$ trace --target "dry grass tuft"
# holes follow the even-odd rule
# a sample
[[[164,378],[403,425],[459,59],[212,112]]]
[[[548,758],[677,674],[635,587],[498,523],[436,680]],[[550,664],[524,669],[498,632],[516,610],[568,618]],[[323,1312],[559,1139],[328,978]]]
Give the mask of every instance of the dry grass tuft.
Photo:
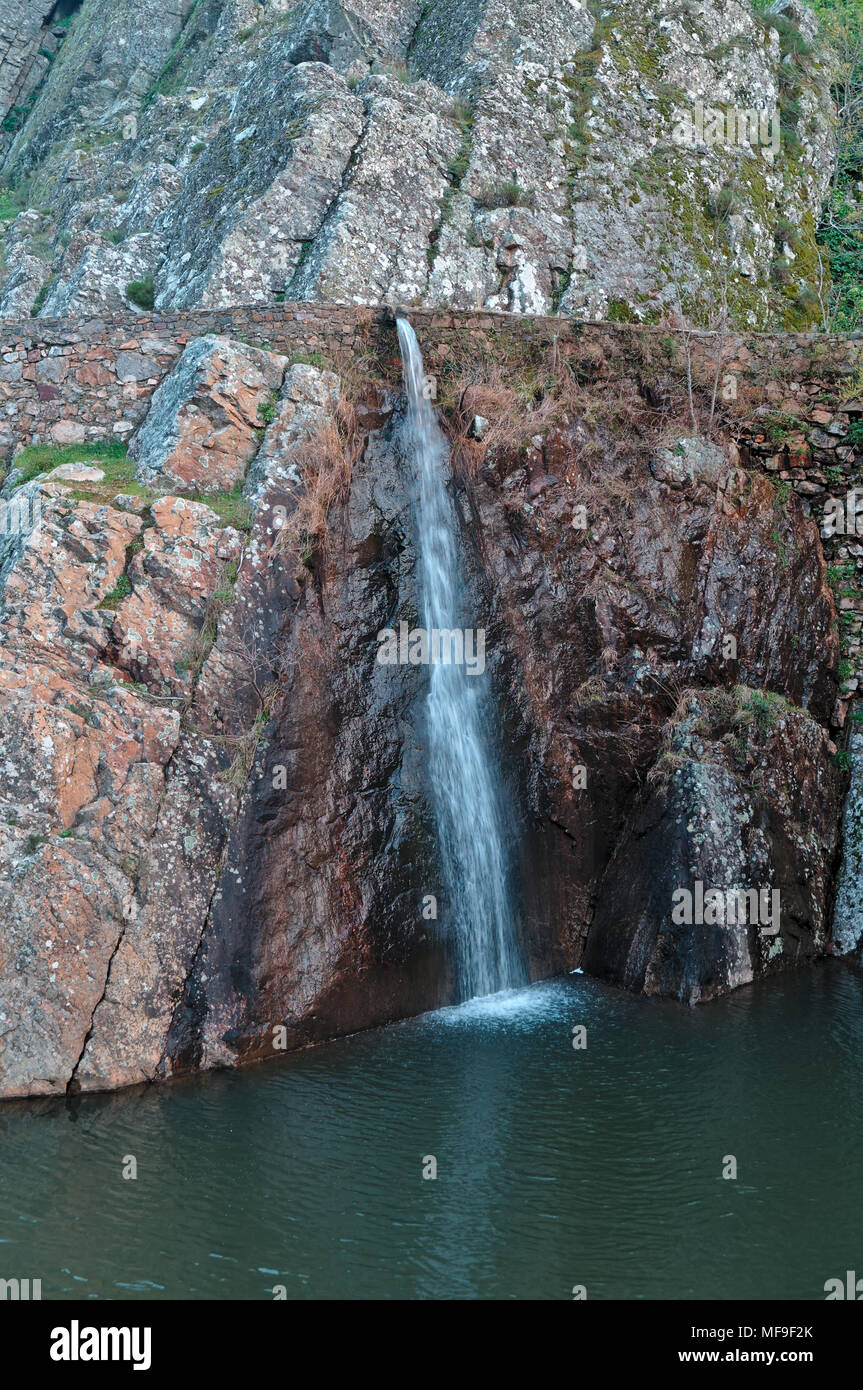
[[[274,548],[275,552],[295,551],[305,564],[310,565],[314,556],[326,557],[329,538],[329,515],[333,506],[347,497],[350,489],[353,467],[362,450],[363,437],[358,425],[356,408],[350,400],[341,397],[336,418],[325,421],[310,435],[299,463],[301,482],[294,492],[295,507],[278,536]]]

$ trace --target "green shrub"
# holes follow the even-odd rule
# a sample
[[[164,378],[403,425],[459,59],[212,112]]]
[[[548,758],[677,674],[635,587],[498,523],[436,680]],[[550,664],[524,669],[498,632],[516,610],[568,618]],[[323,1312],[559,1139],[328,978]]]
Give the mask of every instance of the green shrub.
[[[535,202],[535,195],[527,192],[515,181],[509,181],[499,184],[486,186],[478,194],[476,200],[482,207],[491,210],[503,207],[513,207],[517,206],[532,207]]]
[[[146,280],[129,282],[125,290],[127,297],[136,305],[146,310],[152,310],[154,306],[155,295],[154,284],[151,278]]]
[[[124,572],[119,577],[116,583],[99,605],[99,609],[112,611],[116,610],[122,601],[131,591],[131,585],[128,575]]]
[[[41,310],[52,286],[54,277],[49,277],[41,287],[34,301],[30,311],[31,317],[36,317]]]

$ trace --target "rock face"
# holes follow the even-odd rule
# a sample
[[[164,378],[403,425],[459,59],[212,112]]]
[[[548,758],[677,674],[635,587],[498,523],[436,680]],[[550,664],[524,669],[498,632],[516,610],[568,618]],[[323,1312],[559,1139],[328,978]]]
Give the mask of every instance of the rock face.
[[[649,459],[613,458],[606,440],[598,467],[583,427],[528,443],[524,453],[481,471],[469,490],[479,576],[491,608],[488,641],[507,721],[504,745],[513,750],[519,802],[526,809],[521,841],[528,932],[539,935],[566,921],[557,941],[556,967],[577,963],[587,940],[586,967],[640,989],[645,981],[619,967],[604,914],[614,891],[644,896],[639,908],[655,932],[671,919],[671,889],[663,882],[648,905],[653,864],[670,861],[674,886],[690,886],[698,863],[679,849],[679,818],[692,819],[700,790],[713,819],[721,802],[723,830],[748,806],[721,766],[660,816],[653,800],[642,812],[638,787],[665,768],[663,728],[687,687],[753,685],[791,700],[806,731],[796,746],[801,766],[811,759],[819,766],[798,824],[786,805],[781,839],[777,809],[760,801],[748,813],[776,823],[776,840],[766,858],[754,835],[740,844],[735,866],[746,885],[787,882],[786,840],[806,834],[818,904],[804,950],[816,955],[826,947],[825,915],[844,780],[828,758],[827,734],[838,656],[832,603],[812,524],[795,503],[778,519],[775,490],[767,479],[740,471],[730,450],[720,479],[662,484],[651,476]],[[699,998],[735,983],[706,952],[681,952],[655,988],[677,997]],[[754,972],[781,967],[796,953],[790,955],[756,959]],[[621,935],[641,918],[621,905]],[[806,916],[786,890],[787,910]],[[637,880],[629,857],[643,852]],[[820,855],[813,847],[827,824]],[[699,452],[716,461],[705,440]]]
[[[658,764],[655,784],[637,806],[602,885],[584,959],[585,969],[628,988],[694,1003],[739,987],[776,964],[801,962],[824,953],[829,936],[826,909],[835,862],[839,827],[836,820],[838,775],[828,759],[828,733],[813,720],[780,699],[741,689],[686,696]],[[742,911],[730,894],[743,887],[759,897]],[[698,897],[712,891],[724,897],[698,912]]]
[[[863,939],[863,908],[860,901],[859,885],[863,876],[863,843],[861,839],[861,817],[863,813],[863,789],[861,785],[861,772],[863,768],[863,733],[853,732],[848,743],[851,763],[851,782],[845,806],[842,825],[843,855],[838,876],[833,925],[833,936],[837,949],[844,954],[859,950]]]
[[[96,461],[6,489],[32,523],[3,538],[0,559],[0,708],[4,753],[0,831],[0,1083],[4,1096],[104,1089],[247,1060],[440,1005],[455,998],[424,748],[425,668],[379,664],[377,633],[416,620],[419,598],[412,511],[413,459],[404,454],[396,398],[381,380],[355,381],[349,397],[331,370],[239,357],[237,371],[285,374],[244,477],[245,533],[220,520],[218,490],[211,507],[175,494],[165,469],[137,494]],[[629,988],[694,1002],[831,951],[830,910],[845,780],[826,730],[837,695],[838,636],[817,527],[796,495],[782,496],[767,476],[742,469],[734,446],[668,428],[667,415],[620,430],[639,387],[614,375],[605,393],[572,398],[562,419],[519,409],[515,367],[503,386],[470,373],[449,414],[470,609],[486,632],[486,671],[498,716],[497,753],[514,822],[509,850],[520,886],[516,910],[524,953],[534,979],[579,966]],[[675,894],[698,886],[778,892],[775,917],[745,924],[674,920]],[[222,368],[208,377],[210,397],[181,360],[173,376],[196,386],[202,411],[223,388]],[[428,893],[441,897],[440,923],[421,914]],[[208,362],[225,361],[225,348],[208,343]]]
[[[137,462],[137,477],[143,484],[162,482],[181,491],[230,491],[240,483],[257,448],[268,399],[278,396],[287,363],[285,358],[224,338],[213,336],[194,340],[185,350],[170,375],[154,393],[152,405],[142,426],[130,439],[129,453]],[[145,359],[130,361],[126,369],[131,379],[141,370],[147,371]],[[118,361],[118,377],[123,371]]]
[[[126,685],[106,660],[109,634],[100,605],[124,573],[127,549],[142,530],[139,518],[86,504],[75,505],[60,484],[47,484],[31,493],[41,510],[37,525],[2,565],[2,610],[0,675],[4,760],[0,893],[4,924],[0,955],[2,984],[1,1061],[4,1094],[62,1094],[73,1074],[118,941],[134,908],[136,877],[158,817],[166,770],[177,743],[180,716],[168,706],[150,704]]]
[[[57,48],[54,36],[44,32],[43,25],[55,7],[52,0],[8,0],[0,24],[0,117],[5,117],[11,108],[25,101],[41,79],[48,66],[45,54],[40,54],[39,49],[54,39],[53,47]]]
[[[416,462],[406,450],[393,364],[368,313],[368,355],[342,366],[348,330],[303,364],[266,347],[267,304],[286,300],[457,307],[662,325],[620,371],[576,331],[548,345],[480,323],[438,344],[426,364],[452,439],[452,492],[473,626],[485,631],[493,748],[512,815],[508,846],[520,942],[532,979],[579,967],[630,989],[693,1003],[830,952],[859,950],[858,745],[832,926],[847,756],[832,743],[857,684],[840,661],[855,653],[863,598],[844,582],[838,616],[812,502],[858,469],[860,409],[846,398],[841,422],[808,378],[813,448],[789,431],[782,373],[769,381],[739,449],[720,406],[725,329],[821,325],[822,272],[814,236],[832,165],[831,70],[812,14],[797,0],[756,13],[748,0],[670,7],[640,0],[298,0],[84,0],[64,17],[36,0],[11,0],[0,24],[0,315],[87,318],[89,328],[42,351],[15,328],[1,366],[4,450],[20,437],[73,448],[60,465],[32,478],[34,454],[6,475],[0,505],[0,1097],[102,1090],[251,1059],[451,1002],[456,996],[426,757],[426,669],[377,662],[379,632],[415,624],[421,608],[414,513]],[[723,325],[713,387],[692,370],[690,325]],[[156,312],[114,339],[108,365],[97,344],[104,314],[144,303]],[[176,328],[162,310],[211,309],[218,334]],[[240,302],[262,348],[226,336]],[[728,895],[748,892],[746,922],[731,919]],[[130,448],[81,452],[107,435]],[[853,546],[829,552],[856,573]]]
[[[23,488],[31,530],[6,541],[0,561],[0,715],[4,752],[0,888],[4,926],[0,950],[0,1073],[4,1094],[61,1094],[76,1076],[86,1043],[99,1044],[94,1011],[110,1014],[114,992],[121,993],[137,1018],[132,1032],[111,1042],[115,1052],[98,1083],[106,1087],[146,1077],[146,1041],[186,975],[216,863],[206,855],[234,795],[218,777],[219,757],[207,740],[187,748],[180,714],[190,687],[203,620],[242,549],[241,537],[207,508],[178,497],[152,503],[152,525],[115,507],[73,501],[67,488],[54,481]],[[126,955],[140,928],[149,953],[144,963]]]
[[[8,231],[0,313],[63,316],[128,307],[130,284],[151,282],[157,309],[271,302],[278,293],[291,298],[458,306],[656,323],[676,317],[713,325],[727,306],[731,321],[750,328],[820,324],[818,256],[813,236],[832,165],[830,70],[812,14],[797,0],[781,0],[757,15],[748,0],[714,0],[679,10],[634,0],[594,6],[563,0],[420,0],[395,6],[370,0],[303,0],[296,5],[210,0],[206,4],[84,0],[56,57],[40,57],[42,84],[22,109],[0,173],[23,211]],[[14,37],[10,73],[21,63],[41,7],[19,2],[7,24]]]

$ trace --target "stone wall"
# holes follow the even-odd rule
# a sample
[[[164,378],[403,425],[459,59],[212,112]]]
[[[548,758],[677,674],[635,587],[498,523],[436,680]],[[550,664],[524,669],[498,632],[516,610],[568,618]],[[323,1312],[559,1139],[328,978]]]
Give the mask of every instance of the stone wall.
[[[334,304],[295,303],[262,308],[249,306],[220,311],[180,311],[166,314],[122,315],[75,320],[0,321],[0,457],[28,443],[71,443],[108,438],[126,439],[145,414],[148,399],[191,337],[212,333],[223,334],[294,356],[372,356],[387,373],[399,354],[391,310]],[[863,373],[863,336],[731,334],[722,342],[721,385],[724,407],[741,416],[758,409],[807,417],[811,406],[835,391],[836,384]],[[431,361],[445,349],[492,345],[503,354],[512,342],[562,345],[576,341],[587,352],[624,363],[666,359],[680,372],[686,369],[687,339],[674,330],[615,324],[581,324],[563,318],[410,309],[411,320]],[[687,346],[695,379],[707,385],[714,375],[719,338],[713,333],[690,334]]]
[[[7,455],[18,446],[33,443],[76,443],[112,437],[124,441],[145,415],[149,398],[190,339],[206,334],[223,334],[293,355],[358,351],[369,343],[376,315],[374,310],[317,305],[292,305],[266,310],[247,308],[216,312],[183,312],[164,315],[121,315],[78,321],[36,319],[23,324],[0,322],[0,453]]]

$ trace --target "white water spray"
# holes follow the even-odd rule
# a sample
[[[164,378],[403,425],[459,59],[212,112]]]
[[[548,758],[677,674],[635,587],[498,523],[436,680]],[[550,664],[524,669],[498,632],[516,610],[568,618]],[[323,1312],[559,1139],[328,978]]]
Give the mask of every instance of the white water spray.
[[[483,677],[469,675],[465,664],[431,664],[427,711],[431,784],[442,864],[453,922],[458,984],[462,998],[472,998],[524,984],[527,977],[519,951],[510,903],[510,883],[503,835],[504,813],[500,786],[484,731],[491,704],[485,693]],[[427,632],[461,627],[461,569],[455,514],[446,485],[447,448],[426,392],[422,359],[415,333],[405,318],[398,316],[397,323],[408,401],[406,427],[407,443],[418,473],[418,542],[423,623]]]

